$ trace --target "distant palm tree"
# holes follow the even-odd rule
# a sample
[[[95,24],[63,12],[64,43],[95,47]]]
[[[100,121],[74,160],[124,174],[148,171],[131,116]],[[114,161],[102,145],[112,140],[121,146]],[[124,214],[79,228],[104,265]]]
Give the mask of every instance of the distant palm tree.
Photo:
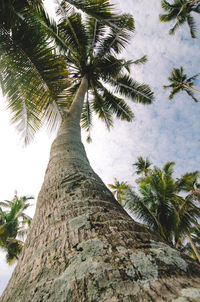
[[[196,30],[197,30],[195,22],[193,17],[191,13],[194,12],[199,14],[200,12],[200,1],[198,0],[174,0],[173,4],[168,2],[169,1],[163,0],[161,3],[162,8],[168,13],[164,14],[161,14],[159,19],[163,22],[169,22],[174,20],[176,21],[175,25],[171,28],[169,32],[170,34],[174,34],[178,27],[186,23],[189,25],[190,31],[192,38],[196,38]]]
[[[136,166],[137,170],[136,169],[136,174],[144,174],[142,175],[147,176],[150,172],[151,171],[150,167],[152,164],[148,158],[145,159],[141,156],[137,158],[137,162],[134,163],[133,166]]]
[[[114,191],[112,191],[113,194],[116,198],[118,202],[122,205],[123,197],[125,194],[125,189],[126,191],[129,187],[129,186],[126,181],[125,183],[124,181],[120,182],[115,178],[114,179],[114,184],[108,184],[109,188],[110,188]]]
[[[26,228],[30,226],[32,219],[26,214],[24,212],[30,205],[29,200],[34,198],[25,196],[18,198],[16,194],[12,201],[7,200],[3,202],[0,202],[0,247],[7,252],[6,258],[8,263],[11,264],[14,260],[18,259],[18,255],[19,255],[23,246],[23,241],[19,240],[19,238],[27,234],[28,228]]]
[[[189,78],[188,78],[186,74],[183,73],[183,68],[181,65],[180,69],[176,68],[172,70],[170,75],[168,79],[171,83],[170,85],[164,85],[163,88],[166,89],[171,88],[171,93],[170,91],[169,99],[173,99],[175,95],[181,91],[185,91],[195,102],[198,102],[198,99],[195,98],[193,92],[195,92],[200,93],[200,90],[198,90],[195,88],[194,87],[194,81],[200,73],[198,73]]]
[[[174,162],[167,162],[161,170],[155,166],[150,175],[145,178],[140,184],[139,189],[140,195],[137,194],[129,188],[126,192],[124,198],[126,202],[126,206],[129,211],[134,214],[152,229],[158,233],[167,243],[173,245],[178,248],[182,242],[186,235],[190,243],[199,261],[200,261],[200,256],[190,235],[190,231],[193,226],[198,225],[198,220],[200,217],[200,208],[196,206],[193,194],[193,187],[195,182],[196,184],[200,173],[197,171],[191,173],[187,173],[177,180],[173,180]],[[186,197],[181,196],[183,192],[189,192]]]

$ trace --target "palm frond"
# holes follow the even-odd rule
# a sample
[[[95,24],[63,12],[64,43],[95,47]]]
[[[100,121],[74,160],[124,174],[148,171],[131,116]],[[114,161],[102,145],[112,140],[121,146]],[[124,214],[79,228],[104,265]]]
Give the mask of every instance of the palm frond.
[[[158,233],[159,231],[160,226],[158,221],[151,211],[150,211],[148,207],[145,203],[141,197],[140,197],[134,192],[130,189],[129,188],[126,192],[124,197],[126,205],[127,210],[133,215],[136,215],[138,219],[142,220],[144,223],[154,230],[157,230]]]
[[[188,192],[194,189],[195,184],[196,184],[198,179],[200,176],[200,172],[198,171],[193,171],[195,172],[186,173],[176,180],[176,185],[179,191],[184,191]]]
[[[77,56],[85,57],[86,55],[88,43],[88,39],[86,29],[86,27],[82,21],[82,17],[80,13],[75,13],[75,14],[68,16],[67,15],[65,19],[61,19],[59,25],[58,24],[59,31],[67,44],[67,45],[71,45],[70,48],[71,49],[73,45],[73,53]]]
[[[145,55],[140,58],[132,62],[132,64],[138,65],[139,64],[143,64],[147,62],[147,56]]]
[[[146,104],[150,104],[153,102],[154,98],[153,93],[147,84],[140,84],[135,81],[130,77],[127,75],[121,75],[123,76],[118,76],[116,80],[114,78],[111,82],[114,87],[115,85],[116,92],[118,92],[125,96],[130,98],[130,99],[139,103]]]
[[[168,162],[163,166],[163,170],[164,172],[166,177],[171,177],[174,171],[174,168],[175,162]]]
[[[91,141],[91,136],[90,134],[92,126],[92,110],[91,110],[89,101],[87,98],[87,100],[84,104],[82,112],[81,121],[81,127],[87,131],[88,132],[87,141],[89,144]]]
[[[100,42],[104,35],[106,31],[106,26],[98,21],[98,20],[91,17],[88,17],[86,20],[87,29],[88,37],[88,43],[90,51],[93,53],[93,52],[96,47],[99,42],[100,44]]]
[[[195,101],[193,102],[197,102],[196,103],[200,101],[195,97],[194,98],[194,93],[190,90],[189,89],[185,89],[185,92]]]
[[[9,107],[13,113],[12,121],[17,123],[19,129],[24,131],[25,137],[25,141],[28,141],[33,134],[42,126],[41,118],[43,114],[42,112],[47,104],[51,104],[55,100],[57,95],[68,85],[66,66],[62,60],[52,53],[53,50],[49,43],[41,32],[36,34],[32,24],[26,23],[13,31],[12,38],[9,33],[2,28],[0,28],[0,55],[1,59],[0,64],[2,90],[9,100]]]
[[[163,0],[161,2],[161,7],[166,11],[171,11],[169,10],[173,9],[173,5],[168,2],[169,1]]]
[[[134,116],[134,115],[131,109],[126,103],[123,99],[119,98],[104,88],[103,97],[105,100],[105,104],[112,112],[116,117],[122,119],[120,120],[125,120],[129,122],[133,120]]]
[[[112,54],[112,52],[119,53],[125,48],[130,38],[129,32],[127,32],[127,28],[125,27],[126,28],[122,28],[118,31],[114,30],[111,29],[109,33],[103,38],[97,46],[98,46],[97,49],[98,56],[102,57],[106,55],[107,54]]]
[[[106,81],[110,81],[110,78],[116,78],[117,76],[120,72],[124,65],[124,60],[120,59],[118,59],[114,56],[112,55],[108,55],[102,58],[99,58],[99,56],[96,57],[94,64],[96,68],[99,72],[99,76],[106,82]]]
[[[106,0],[76,0],[68,0],[66,1],[61,1],[60,6],[65,5],[66,2],[81,10],[85,13],[91,16],[99,21],[100,23],[105,24],[110,27],[116,30],[120,29],[123,25],[124,27],[124,20],[127,19],[127,15],[118,15],[114,13],[114,8],[113,4],[110,4],[110,1]],[[132,20],[130,19],[128,24],[127,20],[126,23],[127,29],[132,30]]]
[[[194,16],[189,15],[187,18],[187,22],[189,26],[190,30],[190,33],[192,38],[196,38],[196,34],[197,28],[196,23],[193,17]]]
[[[113,122],[112,113],[108,106],[105,102],[103,98],[97,91],[98,90],[94,90],[94,98],[92,103],[92,107],[94,111],[98,116],[98,118],[104,121],[108,130],[110,130],[111,127],[113,127]]]
[[[178,20],[173,27],[169,30],[169,34],[172,35],[173,35],[178,28],[186,22],[186,17],[182,18],[179,18]]]

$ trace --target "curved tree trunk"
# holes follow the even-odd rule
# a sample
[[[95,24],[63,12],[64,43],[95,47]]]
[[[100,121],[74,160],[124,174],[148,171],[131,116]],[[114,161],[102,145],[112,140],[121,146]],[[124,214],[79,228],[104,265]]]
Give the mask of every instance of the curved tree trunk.
[[[163,243],[152,233],[143,226],[133,221],[114,198],[112,194],[93,170],[90,165],[80,138],[80,127],[76,125],[75,116],[69,113],[67,118],[60,127],[58,135],[52,145],[49,162],[46,172],[44,182],[38,197],[36,212],[32,223],[32,227],[17,265],[7,287],[0,300],[2,302],[111,302],[182,301],[200,301],[200,266],[188,257],[181,255],[175,250]],[[78,92],[84,99],[84,90],[87,85],[87,79],[83,79],[81,87]],[[76,113],[77,106],[73,106]]]
[[[199,262],[200,262],[200,255],[191,237],[189,232],[186,233],[186,234],[190,243],[191,246]]]

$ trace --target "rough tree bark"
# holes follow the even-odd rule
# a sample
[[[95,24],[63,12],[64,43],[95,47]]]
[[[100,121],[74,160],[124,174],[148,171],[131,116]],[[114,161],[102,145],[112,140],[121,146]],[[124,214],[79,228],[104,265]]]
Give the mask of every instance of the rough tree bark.
[[[142,225],[133,221],[114,198],[112,194],[92,169],[87,158],[83,144],[81,143],[79,121],[77,127],[75,112],[80,115],[80,110],[74,105],[73,116],[70,111],[66,119],[62,124],[55,140],[52,145],[49,163],[47,168],[43,185],[38,198],[36,212],[32,223],[32,227],[17,265],[9,283],[0,300],[2,302],[114,302],[171,301],[175,302],[200,301],[200,265],[188,257],[182,255],[176,250],[168,246]],[[84,90],[87,86],[87,81],[85,77],[78,92],[84,98]]]

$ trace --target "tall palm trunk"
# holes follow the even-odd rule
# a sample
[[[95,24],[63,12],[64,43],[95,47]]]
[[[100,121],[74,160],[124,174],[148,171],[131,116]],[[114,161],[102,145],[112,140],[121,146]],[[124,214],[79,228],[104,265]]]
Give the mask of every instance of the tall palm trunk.
[[[190,243],[193,250],[199,262],[200,262],[200,255],[191,237],[189,232],[186,233],[186,234]]]
[[[36,212],[32,223],[32,227],[17,265],[9,283],[0,300],[2,302],[89,302],[168,301],[184,296],[184,289],[189,296],[197,292],[200,281],[200,266],[194,264],[193,260],[185,259],[176,251],[159,241],[157,237],[143,226],[133,221],[116,201],[111,193],[92,169],[87,158],[84,147],[81,142],[79,121],[82,105],[87,84],[87,79],[83,78],[67,117],[60,127],[58,134],[51,147],[50,159],[46,172],[44,182],[38,197]]]

